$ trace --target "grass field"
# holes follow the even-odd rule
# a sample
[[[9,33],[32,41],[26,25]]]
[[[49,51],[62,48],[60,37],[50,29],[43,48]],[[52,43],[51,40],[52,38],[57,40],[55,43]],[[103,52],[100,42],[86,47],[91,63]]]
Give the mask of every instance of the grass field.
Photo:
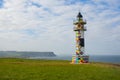
[[[80,64],[70,64],[70,62],[69,61],[51,60],[35,60],[23,59],[19,59],[1,58],[0,61],[0,80],[120,80],[120,65],[108,64],[102,63],[98,63]]]

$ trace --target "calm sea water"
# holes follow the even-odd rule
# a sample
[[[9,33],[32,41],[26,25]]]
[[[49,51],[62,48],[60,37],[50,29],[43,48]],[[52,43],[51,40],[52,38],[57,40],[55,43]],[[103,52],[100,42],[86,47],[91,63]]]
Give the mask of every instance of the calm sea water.
[[[111,63],[115,63],[120,64],[120,55],[91,55],[89,59],[90,62],[100,62]],[[55,57],[34,57],[31,59],[46,59],[59,60],[71,60],[72,57],[70,56],[59,56]]]
[[[116,63],[120,64],[120,55],[92,55],[94,56],[90,56],[90,61],[95,62],[103,62],[112,63]]]

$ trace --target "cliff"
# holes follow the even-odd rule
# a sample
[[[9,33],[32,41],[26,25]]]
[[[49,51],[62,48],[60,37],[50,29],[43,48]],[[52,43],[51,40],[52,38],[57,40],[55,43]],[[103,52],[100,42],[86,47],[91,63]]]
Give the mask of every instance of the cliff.
[[[40,52],[26,51],[0,51],[0,57],[21,57],[25,58],[34,57],[52,57],[57,56],[53,53],[55,52]]]

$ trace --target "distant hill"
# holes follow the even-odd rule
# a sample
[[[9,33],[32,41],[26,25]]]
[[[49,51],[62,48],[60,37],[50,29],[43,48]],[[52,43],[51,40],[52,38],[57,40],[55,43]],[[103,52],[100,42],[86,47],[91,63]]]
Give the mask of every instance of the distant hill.
[[[52,57],[57,56],[53,53],[55,52],[38,52],[24,51],[0,51],[0,57],[16,57],[23,58],[36,57]]]

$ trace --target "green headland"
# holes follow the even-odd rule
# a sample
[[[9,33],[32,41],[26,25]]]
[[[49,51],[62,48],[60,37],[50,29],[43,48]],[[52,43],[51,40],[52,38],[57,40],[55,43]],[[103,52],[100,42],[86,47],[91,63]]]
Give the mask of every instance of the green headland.
[[[114,64],[102,63],[98,63],[80,64],[70,64],[70,61],[60,60],[40,60],[24,59],[6,58],[0,58],[0,80],[120,80],[120,64]]]

